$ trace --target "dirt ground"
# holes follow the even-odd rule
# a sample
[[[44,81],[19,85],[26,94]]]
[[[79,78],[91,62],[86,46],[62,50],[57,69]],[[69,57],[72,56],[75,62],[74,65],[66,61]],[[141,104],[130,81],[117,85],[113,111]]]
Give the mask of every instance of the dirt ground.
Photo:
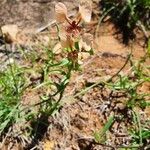
[[[1,0],[0,3],[1,3],[0,8],[0,25],[9,24],[17,24],[20,28],[24,29],[33,30],[37,29],[45,25],[54,19],[54,5],[59,1],[55,0]],[[69,10],[73,10],[77,4],[72,0],[66,0],[63,2],[67,5]]]
[[[126,146],[130,143],[131,139],[126,128],[129,124],[128,120],[119,121],[113,124],[111,131],[108,132],[107,137],[108,144],[102,144],[94,143],[93,138],[94,132],[101,130],[104,125],[111,115],[117,114],[118,116],[121,114],[127,113],[128,119],[130,118],[131,114],[130,110],[124,110],[124,103],[126,100],[126,96],[116,96],[121,93],[111,93],[111,90],[100,85],[93,88],[86,92],[86,94],[77,96],[76,98],[72,100],[71,95],[76,94],[86,87],[101,80],[106,80],[113,75],[123,66],[126,61],[128,53],[130,52],[132,47],[134,58],[138,59],[145,54],[145,49],[142,44],[144,43],[142,39],[138,40],[131,46],[133,44],[127,46],[122,43],[120,34],[116,34],[116,27],[109,21],[101,24],[98,29],[98,36],[94,40],[94,55],[84,59],[84,62],[82,66],[82,72],[74,73],[70,83],[65,92],[64,98],[63,99],[65,104],[56,115],[47,118],[43,117],[44,121],[49,125],[39,125],[38,134],[35,138],[31,139],[26,149],[28,150],[32,149],[55,150],[108,150],[117,149],[118,144]],[[33,34],[40,28],[46,25],[54,19],[54,5],[58,2],[55,0],[0,0],[0,25],[9,24],[17,24],[20,29],[30,31],[31,29]],[[19,150],[23,149],[20,143],[16,140],[17,145],[13,143],[14,141],[4,144],[3,150],[11,149],[14,150]],[[62,1],[68,6],[70,12],[76,11],[77,2],[73,0]],[[36,92],[31,95],[29,91],[26,97],[27,100],[31,99],[36,101],[39,97]],[[93,34],[97,26],[93,19],[94,23],[90,25],[89,29]],[[149,83],[140,89],[144,91],[150,92],[150,85]],[[129,64],[121,71],[125,74],[128,72]],[[96,0],[92,3],[95,11],[98,7]],[[149,109],[145,114],[145,119],[149,114]],[[92,14],[96,18],[98,14]],[[94,24],[94,28],[91,27]]]

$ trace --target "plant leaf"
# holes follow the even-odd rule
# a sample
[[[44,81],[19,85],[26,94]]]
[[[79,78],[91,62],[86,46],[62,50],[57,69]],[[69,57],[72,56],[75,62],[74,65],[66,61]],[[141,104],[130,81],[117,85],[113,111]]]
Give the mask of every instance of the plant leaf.
[[[106,133],[114,122],[115,120],[114,116],[110,116],[104,127],[102,128],[103,129],[98,132],[95,132],[94,135],[96,142],[100,142],[104,140],[104,137]]]

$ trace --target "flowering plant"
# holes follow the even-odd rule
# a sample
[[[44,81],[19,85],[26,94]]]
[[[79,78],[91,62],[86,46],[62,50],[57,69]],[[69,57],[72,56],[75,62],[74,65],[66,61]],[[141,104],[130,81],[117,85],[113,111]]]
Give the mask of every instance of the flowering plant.
[[[85,4],[85,2],[80,3],[79,8],[79,10],[75,18],[74,19],[70,19],[68,16],[68,11],[66,7],[63,3],[59,2],[59,3],[55,5],[56,22],[60,24],[60,29],[59,36],[62,48],[67,51],[67,57],[70,62],[71,62],[73,69],[79,68],[78,67],[78,54],[83,50],[88,51],[88,52],[93,49],[92,48],[93,38],[91,34],[87,33],[85,33],[85,31],[81,24],[82,22],[89,23],[91,19],[92,8],[90,3],[87,3],[87,0]]]

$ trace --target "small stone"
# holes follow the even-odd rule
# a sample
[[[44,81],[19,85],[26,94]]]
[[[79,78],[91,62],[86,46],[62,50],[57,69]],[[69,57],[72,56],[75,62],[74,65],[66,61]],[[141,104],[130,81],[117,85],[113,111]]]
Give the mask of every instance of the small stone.
[[[116,108],[120,110],[124,110],[126,107],[126,105],[122,103],[118,103],[117,105],[116,103]]]
[[[12,43],[17,41],[18,26],[16,25],[11,24],[9,25],[5,25],[1,27],[2,33],[4,36],[6,42],[8,43]]]
[[[88,119],[88,114],[84,113],[80,113],[80,115],[79,115],[81,119],[85,120],[86,122]]]

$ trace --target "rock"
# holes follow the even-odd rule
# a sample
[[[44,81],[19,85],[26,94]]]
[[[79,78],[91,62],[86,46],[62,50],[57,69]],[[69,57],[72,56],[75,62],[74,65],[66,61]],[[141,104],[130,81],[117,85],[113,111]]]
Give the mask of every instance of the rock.
[[[11,24],[9,25],[5,25],[1,27],[2,33],[4,36],[6,42],[9,43],[13,43],[17,41],[18,26],[16,25]]]

